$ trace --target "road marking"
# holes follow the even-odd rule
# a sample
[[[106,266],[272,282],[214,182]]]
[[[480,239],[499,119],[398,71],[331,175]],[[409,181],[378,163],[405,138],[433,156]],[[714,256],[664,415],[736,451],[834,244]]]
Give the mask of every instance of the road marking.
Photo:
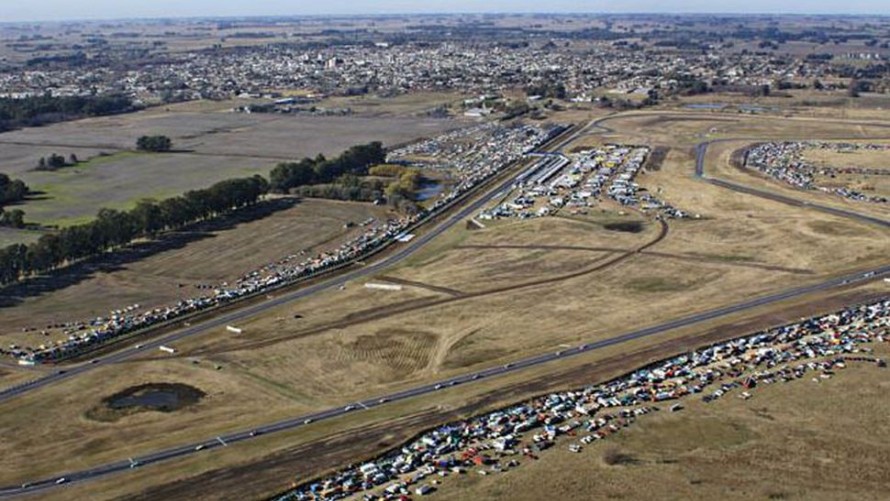
[[[368,408],[366,405],[361,402],[358,402],[356,403],[364,409],[367,410]]]
[[[217,436],[216,439],[225,447],[227,447],[227,443],[219,436]]]

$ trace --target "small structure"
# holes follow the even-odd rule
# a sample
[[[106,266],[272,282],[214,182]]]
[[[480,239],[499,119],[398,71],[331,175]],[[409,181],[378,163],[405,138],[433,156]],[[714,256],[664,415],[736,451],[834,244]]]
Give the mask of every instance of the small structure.
[[[364,286],[369,289],[383,290],[392,291],[401,291],[403,287],[400,285],[393,284],[373,283],[366,283]]]

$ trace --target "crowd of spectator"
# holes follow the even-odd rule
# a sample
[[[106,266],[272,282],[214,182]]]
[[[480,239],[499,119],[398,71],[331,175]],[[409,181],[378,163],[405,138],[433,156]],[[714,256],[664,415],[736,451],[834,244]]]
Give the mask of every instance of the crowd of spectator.
[[[885,368],[885,361],[868,355],[872,350],[869,343],[890,341],[890,300],[881,300],[716,344],[653,364],[611,381],[577,390],[550,394],[499,410],[442,426],[424,433],[405,445],[374,460],[298,486],[276,499],[280,501],[333,500],[360,494],[366,499],[401,499],[413,493],[426,494],[442,483],[437,477],[476,471],[480,474],[492,474],[518,467],[521,461],[537,459],[539,451],[569,440],[568,450],[579,453],[590,442],[604,439],[643,416],[666,406],[672,411],[682,410],[681,398],[696,394],[709,403],[733,393],[742,399],[749,399],[757,386],[791,381],[809,377],[818,384],[853,362],[863,360]]]
[[[818,167],[805,158],[806,152],[815,149],[835,152],[876,151],[890,150],[890,146],[874,144],[840,143],[813,141],[805,142],[777,142],[760,144],[748,150],[745,157],[744,165],[748,168],[754,169],[768,176],[797,188],[820,191],[833,194],[850,200],[877,203],[888,203],[888,197],[869,195],[845,186],[823,186],[818,181],[818,175],[833,178],[839,174],[857,174],[864,175],[887,174],[890,170],[866,169],[851,166],[843,167]]]
[[[366,257],[391,243],[422,221],[444,209],[457,199],[523,156],[527,152],[545,143],[561,131],[563,127],[551,125],[543,126],[518,124],[511,126],[492,125],[474,128],[467,136],[476,138],[476,143],[460,157],[448,157],[441,167],[452,166],[456,181],[448,192],[442,194],[429,206],[416,212],[382,221],[367,222],[359,235],[335,248],[310,257],[303,253],[293,254],[246,273],[233,283],[205,284],[198,288],[203,294],[181,300],[171,305],[146,309],[133,305],[113,311],[107,316],[95,318],[89,321],[77,321],[51,325],[42,330],[26,329],[44,335],[51,329],[61,329],[66,339],[32,346],[10,345],[8,349],[0,349],[0,353],[10,355],[26,363],[60,360],[84,352],[117,337],[263,292],[334,269],[344,264]],[[450,143],[448,139],[438,139],[441,144]],[[398,149],[393,155],[400,158]]]

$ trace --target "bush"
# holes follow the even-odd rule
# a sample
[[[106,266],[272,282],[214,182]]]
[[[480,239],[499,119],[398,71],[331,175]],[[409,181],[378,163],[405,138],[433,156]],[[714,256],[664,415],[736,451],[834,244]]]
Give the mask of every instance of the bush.
[[[169,152],[172,148],[172,142],[169,137],[161,135],[157,135],[155,136],[142,136],[137,141],[137,149],[141,151],[158,152]]]

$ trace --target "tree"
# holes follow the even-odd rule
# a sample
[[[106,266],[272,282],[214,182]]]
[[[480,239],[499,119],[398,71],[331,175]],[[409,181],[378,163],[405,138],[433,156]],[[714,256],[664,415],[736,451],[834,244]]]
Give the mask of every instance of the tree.
[[[14,180],[4,173],[0,173],[0,207],[7,204],[22,201],[30,192],[29,188],[22,180]]]
[[[162,218],[162,211],[159,205],[153,200],[140,200],[131,212],[138,233],[149,237],[153,237],[164,228],[164,222]]]
[[[51,154],[47,161],[47,166],[53,170],[58,169],[65,167],[67,163],[63,155],[55,154]]]
[[[169,137],[161,135],[156,135],[154,136],[142,136],[137,139],[137,149],[141,151],[156,152],[169,152],[172,148],[172,142]]]
[[[24,212],[20,209],[14,209],[10,211],[5,211],[0,207],[0,226],[2,226],[20,229],[25,227],[24,216]]]
[[[370,167],[385,162],[386,152],[381,142],[373,142],[368,144],[353,146],[338,157],[330,160],[321,155],[314,159],[306,158],[297,163],[291,162],[278,164],[270,173],[269,185],[271,190],[280,193],[287,193],[292,189],[307,185],[331,183],[346,174],[358,176],[364,176],[368,174]]]

